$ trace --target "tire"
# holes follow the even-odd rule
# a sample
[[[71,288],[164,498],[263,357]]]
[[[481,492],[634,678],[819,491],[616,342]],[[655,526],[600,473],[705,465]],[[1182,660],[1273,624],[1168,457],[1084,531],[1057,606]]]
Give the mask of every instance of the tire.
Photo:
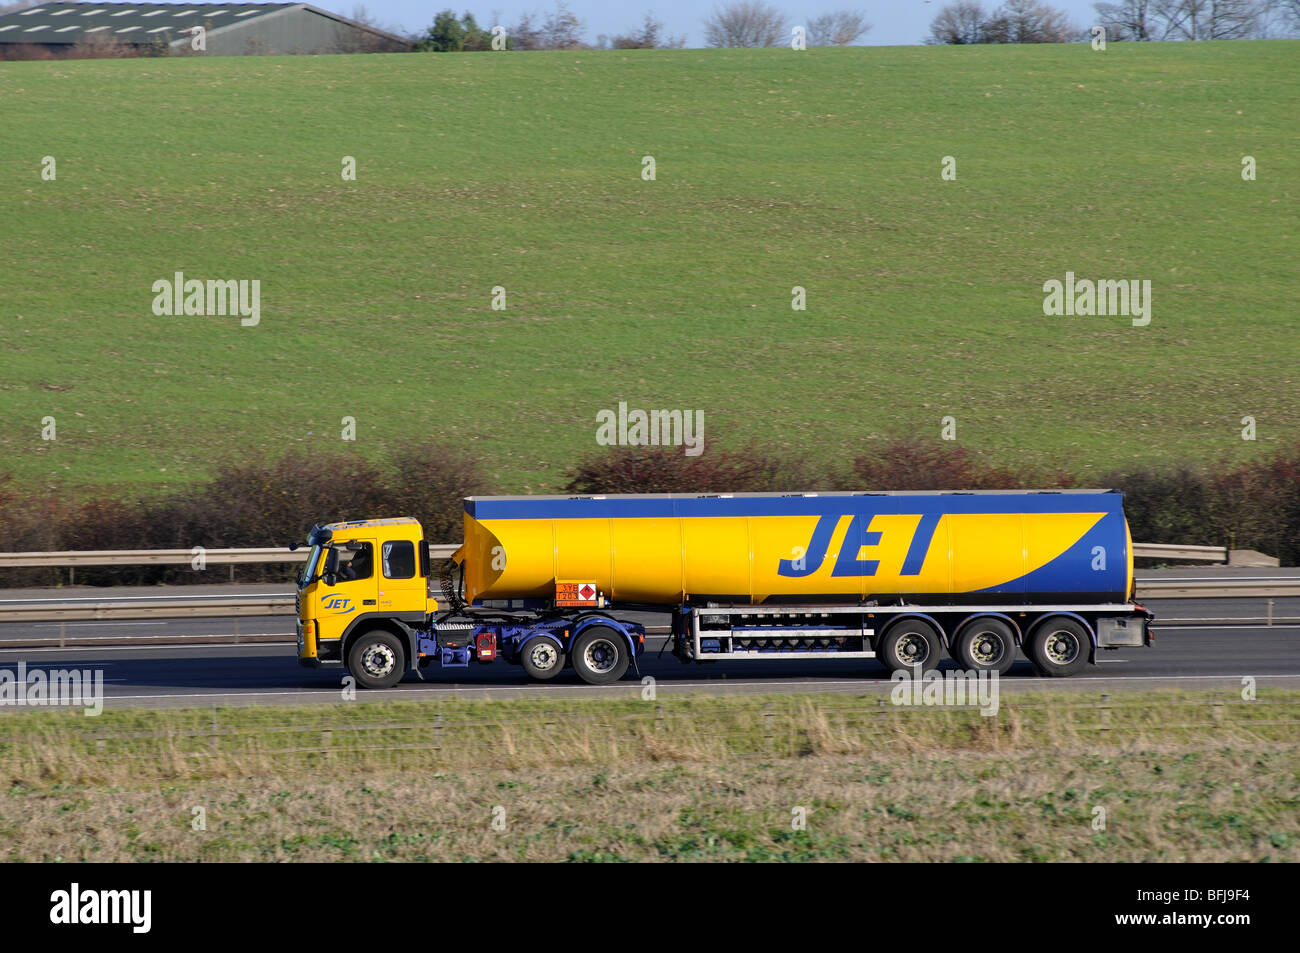
[[[608,626],[596,625],[586,629],[576,637],[572,644],[570,660],[578,676],[589,684],[610,684],[622,678],[631,663],[627,639],[619,632]]]
[[[1068,677],[1082,670],[1089,662],[1091,643],[1087,630],[1077,621],[1061,616],[1044,619],[1035,629],[1027,645],[1027,654],[1041,675],[1052,677]]]
[[[527,641],[520,652],[520,665],[531,679],[544,681],[554,678],[564,669],[566,662],[565,654],[559,644],[553,639],[543,636],[538,636]]]
[[[988,617],[978,617],[965,624],[952,644],[952,656],[964,670],[995,671],[1003,675],[1012,667],[1016,658],[1016,643],[1012,627],[1000,619]]]
[[[373,630],[364,633],[355,640],[348,654],[348,670],[356,680],[358,685],[367,689],[382,689],[394,686],[404,677],[406,664],[405,650],[398,638],[390,632],[383,630]]]
[[[877,642],[876,650],[877,658],[891,671],[911,671],[918,662],[923,673],[937,668],[942,656],[942,645],[937,631],[927,622],[917,619],[905,619],[891,625]]]

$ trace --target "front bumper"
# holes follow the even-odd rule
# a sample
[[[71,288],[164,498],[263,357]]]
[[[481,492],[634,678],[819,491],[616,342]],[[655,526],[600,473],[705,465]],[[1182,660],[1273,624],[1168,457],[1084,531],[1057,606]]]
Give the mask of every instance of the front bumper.
[[[297,655],[299,664],[305,667],[315,668],[340,666],[343,664],[341,652],[341,640],[320,640],[316,642],[314,654],[309,656],[304,654],[306,650],[306,631],[309,624],[299,620],[296,627],[297,641]]]

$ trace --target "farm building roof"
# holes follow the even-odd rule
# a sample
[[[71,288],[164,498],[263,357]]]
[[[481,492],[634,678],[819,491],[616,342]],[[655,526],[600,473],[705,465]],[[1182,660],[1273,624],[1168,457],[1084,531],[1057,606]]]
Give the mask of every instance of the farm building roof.
[[[26,9],[0,15],[0,43],[53,44],[74,44],[89,37],[103,37],[129,43],[147,43],[161,38],[169,42],[188,37],[192,27],[201,26],[211,32],[292,8],[304,8],[328,18],[387,36],[380,32],[303,3],[204,3],[54,2],[37,3]]]

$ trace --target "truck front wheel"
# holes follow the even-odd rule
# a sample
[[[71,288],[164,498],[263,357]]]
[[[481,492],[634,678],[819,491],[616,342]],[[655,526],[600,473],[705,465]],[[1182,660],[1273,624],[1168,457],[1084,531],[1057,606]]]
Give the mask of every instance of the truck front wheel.
[[[382,630],[372,630],[361,635],[354,642],[348,654],[348,669],[362,688],[379,689],[392,687],[402,679],[405,671],[405,652],[399,640],[392,633]]]
[[[524,645],[519,658],[521,666],[530,677],[537,680],[550,680],[561,672],[565,665],[565,654],[557,642],[544,636],[532,638]]]
[[[1064,677],[1076,674],[1088,664],[1089,658],[1090,639],[1084,627],[1074,620],[1063,617],[1052,617],[1042,622],[1035,630],[1027,646],[1027,655],[1041,674],[1054,677]]]
[[[592,626],[577,636],[573,643],[571,656],[574,669],[581,679],[590,684],[609,684],[622,678],[630,664],[629,650],[627,640],[622,634],[607,626]]]

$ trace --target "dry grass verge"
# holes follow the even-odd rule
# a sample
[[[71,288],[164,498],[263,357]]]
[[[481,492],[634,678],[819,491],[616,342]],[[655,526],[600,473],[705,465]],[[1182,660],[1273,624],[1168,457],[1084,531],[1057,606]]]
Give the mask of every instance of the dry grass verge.
[[[1252,703],[1201,693],[1137,692],[1116,697],[1107,707],[1071,692],[1004,701],[996,719],[968,710],[895,708],[872,697],[687,698],[661,702],[380,703],[322,708],[104,712],[98,719],[60,712],[12,713],[0,719],[6,794],[0,801],[0,840],[8,860],[973,860],[1226,861],[1295,860],[1300,839],[1297,739],[1300,693],[1272,693]]]

